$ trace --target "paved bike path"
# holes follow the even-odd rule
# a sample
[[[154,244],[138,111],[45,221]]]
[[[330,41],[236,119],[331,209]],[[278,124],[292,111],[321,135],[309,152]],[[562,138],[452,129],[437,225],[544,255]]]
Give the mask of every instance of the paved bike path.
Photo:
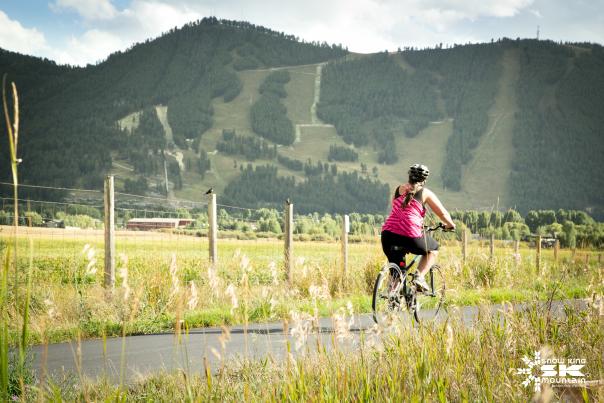
[[[259,324],[251,324],[246,328],[242,326],[234,326],[230,328],[230,338],[223,352],[221,344],[222,329],[217,327],[193,329],[178,342],[177,336],[171,333],[110,338],[105,341],[97,339],[63,343],[35,346],[31,347],[34,369],[40,377],[44,369],[53,378],[71,375],[91,377],[106,376],[117,383],[122,377],[125,382],[133,381],[138,377],[162,370],[172,371],[178,369],[182,369],[193,372],[203,372],[205,359],[213,373],[219,368],[223,360],[260,359],[270,355],[278,360],[286,356],[288,340],[294,352],[295,340],[284,326],[283,321]],[[354,316],[354,323],[350,330],[354,337],[351,341],[337,342],[331,318],[320,318],[318,330],[310,333],[306,344],[312,348],[319,342],[329,350],[337,343],[339,348],[354,348],[360,334],[372,327],[374,323],[370,314]],[[475,322],[479,315],[480,310],[477,306],[459,307],[457,316],[469,327]],[[586,305],[584,300],[563,301],[553,301],[552,312],[557,315],[563,314],[564,304],[571,303],[583,309]],[[510,309],[509,305],[492,305],[485,307],[489,316]],[[403,323],[413,325],[409,315],[403,315]],[[514,310],[523,309],[529,304],[515,304]],[[432,311],[422,311],[422,315],[430,315]],[[445,314],[439,316],[439,321],[447,318]],[[302,348],[298,354],[304,353],[307,349]]]

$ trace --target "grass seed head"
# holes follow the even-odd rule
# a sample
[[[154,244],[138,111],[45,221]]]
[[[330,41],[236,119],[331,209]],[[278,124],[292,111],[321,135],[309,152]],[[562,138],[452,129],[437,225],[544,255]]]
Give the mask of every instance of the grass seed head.
[[[176,258],[176,254],[172,254],[171,262],[170,265],[169,270],[171,277],[172,285],[171,294],[171,298],[174,298],[180,291],[180,283],[177,274],[178,266],[177,268]]]
[[[231,301],[231,314],[233,314],[235,310],[239,307],[237,295],[237,291],[236,287],[232,284],[229,284],[225,290],[225,294],[230,297]]]
[[[295,349],[298,350],[303,347],[306,343],[310,332],[312,328],[312,324],[314,320],[313,316],[303,312],[290,311],[290,316],[292,321],[294,325],[290,329],[290,335],[294,338],[295,342]]]
[[[187,303],[189,310],[192,310],[196,308],[198,303],[198,291],[196,286],[195,285],[194,281],[190,281],[190,293],[191,295]]]

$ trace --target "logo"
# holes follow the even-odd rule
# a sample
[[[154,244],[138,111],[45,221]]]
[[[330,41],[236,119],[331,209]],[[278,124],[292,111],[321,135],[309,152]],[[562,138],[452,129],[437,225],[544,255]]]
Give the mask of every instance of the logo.
[[[526,366],[523,368],[516,368],[516,375],[524,375],[523,386],[527,387],[534,383],[534,392],[540,392],[542,384],[548,384],[554,386],[582,386],[586,385],[585,375],[581,371],[586,363],[586,359],[575,359],[553,358],[541,359],[541,352],[535,352],[532,359],[525,355],[522,360]]]

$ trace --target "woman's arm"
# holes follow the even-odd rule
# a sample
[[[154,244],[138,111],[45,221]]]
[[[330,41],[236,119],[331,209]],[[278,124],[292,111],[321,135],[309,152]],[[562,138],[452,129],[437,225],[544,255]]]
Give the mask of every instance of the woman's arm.
[[[423,193],[423,200],[438,217],[445,223],[446,227],[450,229],[454,229],[455,225],[449,213],[441,202],[438,198],[433,192],[428,189],[424,188]]]

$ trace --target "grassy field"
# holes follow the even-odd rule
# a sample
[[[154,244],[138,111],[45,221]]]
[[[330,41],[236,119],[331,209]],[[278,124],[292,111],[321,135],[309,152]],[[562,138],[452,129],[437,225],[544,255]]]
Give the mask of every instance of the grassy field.
[[[341,266],[339,242],[296,242],[294,246],[295,261],[291,286],[287,284],[283,264],[283,243],[277,240],[238,241],[224,239],[219,242],[219,264],[212,268],[208,263],[207,239],[181,235],[160,234],[132,236],[131,232],[119,232],[117,236],[117,278],[115,291],[108,295],[103,287],[103,239],[100,231],[66,233],[56,230],[51,234],[18,237],[19,273],[27,273],[31,250],[33,290],[30,309],[30,342],[53,342],[77,338],[149,333],[174,329],[177,318],[183,318],[191,326],[205,326],[287,318],[291,311],[311,312],[316,301],[321,315],[328,316],[351,300],[356,312],[369,312],[373,281],[384,261],[379,242],[350,243],[348,276],[344,278]],[[454,240],[443,248],[439,261],[444,268],[448,306],[510,301],[529,301],[546,298],[555,291],[556,298],[583,298],[602,288],[602,270],[596,252],[580,251],[573,260],[570,251],[562,251],[558,264],[554,263],[551,250],[544,250],[540,271],[535,268],[534,251],[524,246],[516,256],[510,244],[498,244],[494,259],[488,257],[488,244],[471,243],[468,261],[462,265],[459,245]],[[14,306],[11,313],[10,331],[14,342],[21,325],[21,317]],[[8,250],[9,238],[3,235],[3,256]],[[315,301],[315,290],[321,290],[321,300]]]
[[[336,327],[331,346],[305,344],[305,354],[288,355],[282,360],[269,356],[260,361],[239,360],[222,362],[221,369],[206,367],[206,374],[180,372],[155,374],[126,385],[117,385],[105,379],[70,378],[37,380],[20,369],[11,376],[8,390],[23,401],[125,401],[173,400],[184,401],[264,400],[319,401],[361,400],[468,401],[524,401],[528,399],[577,398],[599,401],[604,393],[602,387],[555,389],[546,386],[536,395],[511,368],[523,368],[522,357],[541,350],[543,357],[576,357],[586,359],[585,372],[591,380],[603,379],[604,371],[600,348],[604,343],[604,276],[599,251],[562,251],[556,263],[551,250],[543,250],[541,267],[535,267],[535,251],[524,244],[516,255],[511,244],[498,241],[494,258],[489,257],[488,242],[472,241],[467,262],[462,264],[458,241],[443,241],[439,262],[443,268],[447,287],[446,307],[451,316],[447,322],[416,327],[402,326],[398,321],[364,330],[357,339],[351,335],[350,324]],[[281,240],[240,241],[220,239],[218,265],[208,265],[207,239],[173,234],[122,231],[117,233],[117,278],[115,290],[109,292],[102,286],[103,242],[101,231],[24,229],[16,239],[19,287],[13,287],[16,275],[7,262],[2,266],[9,291],[4,311],[7,334],[11,344],[24,337],[22,345],[95,337],[123,336],[214,325],[285,319],[295,322],[296,315],[327,316],[346,324],[346,314],[370,312],[370,295],[375,277],[384,261],[378,241],[350,244],[348,276],[343,275],[337,242],[295,242],[294,247],[295,262],[291,283],[287,282],[283,264]],[[484,314],[470,328],[462,323],[456,306],[526,301],[532,309],[506,312],[500,317]],[[587,298],[588,310],[567,309],[565,317],[551,317],[545,309],[531,304],[538,300]],[[14,241],[8,227],[0,229],[1,261],[10,262]],[[23,333],[23,302],[28,301],[27,332]]]

